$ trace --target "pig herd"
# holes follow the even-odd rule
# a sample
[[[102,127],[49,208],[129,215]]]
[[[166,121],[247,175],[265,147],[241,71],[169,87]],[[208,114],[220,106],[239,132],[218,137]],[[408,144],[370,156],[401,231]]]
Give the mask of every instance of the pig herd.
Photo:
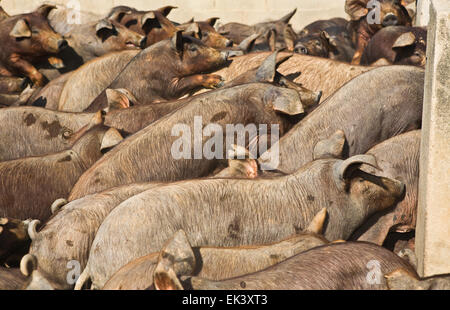
[[[251,25],[239,23],[218,24],[219,17],[177,23],[168,17],[174,5],[144,12],[127,6],[114,6],[106,16],[77,11],[78,22],[71,22],[73,9],[45,4],[30,13],[12,15],[0,8],[0,289],[76,290],[83,289],[113,290],[234,289],[450,289],[450,277],[421,279],[416,272],[414,240],[418,195],[419,160],[426,54],[427,29],[412,26],[415,14],[409,1],[380,0],[380,23],[368,23],[368,0],[346,0],[345,10],[349,17],[315,21],[297,32],[290,22],[297,9],[280,18]],[[253,135],[248,128],[257,128]]]

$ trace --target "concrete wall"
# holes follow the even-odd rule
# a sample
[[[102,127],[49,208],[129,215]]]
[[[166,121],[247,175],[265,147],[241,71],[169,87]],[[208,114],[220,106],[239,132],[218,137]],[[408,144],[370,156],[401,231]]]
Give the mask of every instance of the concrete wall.
[[[347,17],[344,8],[345,0],[150,0],[60,0],[52,0],[48,1],[38,0],[2,0],[1,4],[9,14],[16,14],[31,11],[42,3],[48,3],[67,4],[75,1],[79,3],[82,11],[88,11],[100,14],[106,14],[110,8],[119,5],[126,5],[140,9],[153,9],[168,5],[178,6],[179,8],[175,10],[169,15],[170,19],[179,22],[184,22],[194,17],[198,20],[205,19],[209,17],[221,17],[220,23],[235,22],[240,22],[248,24],[256,23],[267,20],[280,18],[297,7],[298,9],[297,13],[292,20],[293,27],[297,30],[299,30],[309,23],[318,19],[325,19],[335,17]]]

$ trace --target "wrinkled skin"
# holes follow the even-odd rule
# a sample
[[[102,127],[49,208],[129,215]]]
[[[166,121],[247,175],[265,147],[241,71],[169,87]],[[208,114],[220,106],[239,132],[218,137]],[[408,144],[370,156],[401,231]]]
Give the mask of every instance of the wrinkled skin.
[[[131,61],[119,71],[113,70],[117,75],[107,73],[113,79],[101,78],[106,83],[109,79],[108,88],[117,89],[124,88],[131,92],[141,104],[177,99],[193,91],[203,88],[215,88],[222,83],[221,76],[201,73],[218,69],[226,64],[227,54],[205,46],[203,43],[191,37],[181,36],[180,32],[171,39],[162,41],[146,49],[140,53]],[[105,86],[101,89],[100,85],[93,86],[92,94],[96,93],[95,97],[86,96],[78,91],[81,82],[84,86],[83,80],[78,80],[82,77],[101,74],[82,67],[67,82],[62,93],[59,105],[59,110],[80,111],[99,111],[106,103]],[[103,60],[109,62],[108,58]]]
[[[27,231],[28,226],[27,222],[22,221],[14,219],[6,218],[0,218],[0,265],[18,266],[23,255],[27,253],[31,241],[28,236]]]
[[[44,86],[46,80],[42,74],[33,66],[33,62],[43,57],[47,57],[57,53],[67,46],[67,41],[59,34],[54,31],[49,24],[47,17],[53,6],[43,5],[32,13],[13,16],[0,21],[0,36],[2,39],[2,48],[0,51],[0,62],[4,68],[0,70],[0,75],[9,75],[26,76],[38,87]]]
[[[227,248],[213,247],[201,247],[191,248],[188,242],[178,245],[178,247],[184,246],[193,253],[197,262],[201,262],[192,275],[213,280],[221,280],[235,277],[255,272],[276,264],[290,257],[315,247],[323,245],[329,242],[322,237],[311,233],[304,233],[271,245]],[[150,287],[153,283],[153,274],[158,261],[158,257],[171,253],[163,251],[160,253],[154,253],[140,258],[126,265],[113,275],[103,288],[105,290],[142,290]],[[174,257],[175,263],[182,257]]]
[[[227,154],[226,125],[231,124],[253,125],[267,124],[267,130],[270,134],[271,124],[278,124],[281,137],[292,125],[282,113],[274,110],[281,104],[286,106],[280,108],[290,113],[298,114],[302,108],[298,93],[294,90],[273,86],[269,84],[255,83],[203,94],[194,97],[179,109],[148,126],[134,135],[129,137],[119,146],[113,150],[84,174],[75,186],[70,196],[72,200],[119,185],[139,182],[160,181],[174,181],[208,176],[223,160]],[[223,145],[215,145],[214,159],[208,159],[203,156],[199,159],[194,159],[194,143],[184,146],[191,155],[180,159],[174,159],[172,151],[179,152],[182,132],[177,131],[175,126],[183,125],[189,128],[191,137],[197,135],[194,131],[194,117],[201,117],[204,125],[215,124],[221,127],[221,131],[213,131],[210,135],[221,136]],[[213,146],[205,144],[211,138],[203,135],[195,139],[201,139],[202,148],[211,150]]]
[[[268,244],[280,241],[304,230],[318,212],[325,207],[329,215],[323,234],[327,240],[345,239],[373,213],[392,206],[404,194],[404,186],[400,181],[372,176],[357,169],[357,164],[350,166],[343,180],[336,175],[336,169],[346,164],[342,160],[329,159],[311,162],[292,175],[273,179],[259,179],[255,180],[235,179],[198,180],[178,182],[146,191],[127,200],[113,210],[100,227],[92,246],[87,266],[81,276],[84,281],[90,277],[95,288],[101,288],[112,275],[125,264],[137,258],[160,250],[166,241],[180,229],[185,231],[192,246],[204,246],[227,247]]]
[[[353,34],[353,41],[356,47],[356,50],[352,60],[352,64],[360,64],[362,55],[368,43],[375,34],[384,27],[400,25],[408,26],[412,26],[412,21],[406,9],[402,4],[400,0],[380,0],[377,2],[380,6],[380,23],[369,23],[367,17],[371,9],[367,8],[368,0],[346,0],[345,7],[345,12],[350,15],[351,21],[350,28]]]
[[[157,185],[158,184],[134,184],[112,189],[71,202],[64,206],[38,231],[37,236],[32,242],[29,253],[37,258],[37,269],[34,276],[39,275],[39,277],[44,278],[54,287],[58,289],[72,289],[74,286],[67,283],[67,273],[71,270],[67,268],[67,263],[72,260],[79,261],[82,270],[87,262],[90,249],[92,242],[99,227],[104,219],[118,204],[132,196]]]
[[[166,17],[174,7],[165,7],[152,11],[141,11],[125,6],[119,6],[112,9],[108,15],[109,18],[118,22],[133,31],[142,34],[146,36],[146,47],[150,46],[158,42],[172,37],[177,31],[177,27],[168,19]]]
[[[404,65],[411,65],[424,68],[426,63],[426,51],[427,33],[426,29],[419,27],[392,26],[384,28],[375,34],[365,49],[361,60],[361,64],[366,65],[370,65],[380,60],[386,60],[387,64]],[[412,37],[408,40],[401,40],[401,35],[409,35]]]
[[[361,66],[355,66],[331,60],[304,55],[294,54],[291,58],[279,66],[278,72],[297,83],[301,84],[308,89],[314,91],[323,91],[322,100],[327,98],[349,81],[355,77],[365,72],[372,70],[373,68]],[[231,64],[225,68],[215,72],[217,74],[223,77],[224,81],[231,81],[248,71],[259,67],[270,54],[265,52],[263,53],[254,53],[234,58]],[[287,53],[279,53],[278,59],[286,57]]]
[[[0,267],[0,290],[21,290],[25,286],[27,282],[27,278],[22,274],[18,268],[8,268]]]
[[[313,159],[313,149],[318,142],[329,137],[337,130],[343,130],[348,143],[347,155],[363,154],[378,143],[405,132],[421,128],[423,97],[424,71],[418,68],[402,66],[392,66],[373,69],[348,83],[295,126],[279,142],[280,164],[276,168],[285,173],[292,173]],[[259,160],[260,165],[266,161],[264,153]],[[359,111],[358,115],[353,111]],[[383,92],[378,91],[383,88]]]
[[[22,219],[32,218],[33,219],[38,219],[44,222],[50,217],[50,206],[57,199],[63,197],[67,197],[71,189],[82,173],[103,155],[100,148],[106,132],[106,127],[98,127],[93,129],[78,140],[71,149],[57,153],[49,155],[37,157],[30,157],[0,163],[0,174],[1,178],[0,189],[0,216]]]
[[[0,162],[32,156],[40,156],[62,151],[72,146],[77,133],[83,128],[103,123],[100,113],[74,113],[58,112],[36,107],[11,107],[0,110],[0,122],[3,126],[0,132]]]
[[[387,235],[391,231],[405,233],[415,230],[417,213],[418,193],[419,163],[421,133],[419,129],[389,139],[371,149],[367,153],[376,156],[378,164],[383,171],[378,174],[383,176],[397,179],[405,183],[407,189],[405,197],[394,209],[385,211],[368,220],[354,235],[361,241],[366,241],[382,245]],[[368,169],[367,172],[375,172]]]
[[[346,242],[318,247],[297,255],[281,263],[258,272],[223,281],[212,281],[197,277],[188,278],[181,282],[185,289],[204,290],[306,290],[382,290],[387,288],[386,282],[382,275],[400,268],[407,270],[413,275],[417,275],[413,268],[393,253],[381,247],[369,243],[359,242]],[[378,282],[372,283],[367,280],[369,270],[368,265],[372,260],[380,263],[381,274]],[[175,287],[163,272],[160,280],[163,288],[171,289]],[[159,282],[155,281],[155,285]]]
[[[201,21],[190,23],[188,23],[178,26],[179,29],[182,29],[188,33],[191,32],[195,38],[199,39],[206,45],[214,48],[221,49],[233,46],[233,41],[228,39],[221,35],[215,30],[214,26],[218,18],[212,18],[205,21]]]

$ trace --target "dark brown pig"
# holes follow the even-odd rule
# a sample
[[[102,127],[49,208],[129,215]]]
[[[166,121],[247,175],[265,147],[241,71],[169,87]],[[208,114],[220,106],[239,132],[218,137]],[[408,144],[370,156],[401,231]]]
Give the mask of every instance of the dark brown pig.
[[[103,155],[102,152],[118,143],[122,138],[117,130],[99,126],[85,134],[68,150],[49,155],[37,157],[29,157],[0,163],[0,174],[1,178],[0,189],[0,216],[22,219],[33,218],[44,222],[51,216],[49,206],[57,199],[61,197],[67,197],[71,189],[81,174]],[[82,136],[83,129],[77,134]]]
[[[74,113],[58,112],[36,107],[12,107],[0,110],[0,122],[3,126],[0,132],[0,162],[32,156],[39,156],[62,151],[71,147],[77,138],[75,134],[83,128],[89,128],[102,123],[101,112],[95,113]]]
[[[305,164],[313,160],[314,148],[319,141],[326,139],[338,130],[342,130],[348,142],[347,154],[351,156],[366,153],[369,149],[386,140],[402,133],[421,128],[423,97],[424,69],[408,66],[390,66],[377,68],[361,75],[345,85],[293,128],[279,141],[279,164],[269,168],[274,168],[286,173],[292,173]],[[265,160],[274,161],[269,153],[262,155],[258,161],[260,166],[266,166]]]
[[[377,165],[374,156],[358,155],[345,161],[334,159],[317,160],[306,165],[292,175],[269,179],[212,179],[183,181],[155,188],[132,197],[115,208],[102,223],[93,242],[87,265],[77,283],[78,288],[90,278],[95,288],[101,288],[114,273],[127,263],[142,256],[161,250],[165,242],[181,228],[185,231],[192,246],[228,247],[269,244],[280,241],[304,230],[309,224],[317,213],[325,207],[329,215],[324,231],[325,238],[329,240],[345,239],[372,214],[392,206],[404,195],[405,185],[398,181],[368,174],[357,168],[362,164]]]
[[[24,288],[27,282],[27,278],[22,274],[19,268],[10,268],[0,267],[0,290],[20,290]]]
[[[46,82],[44,76],[34,67],[32,63],[42,57],[57,53],[67,46],[67,41],[59,34],[54,31],[50,26],[47,18],[51,10],[56,7],[49,5],[42,5],[35,11],[31,13],[13,16],[0,21],[0,36],[2,39],[2,49],[0,49],[0,61],[7,71],[15,75],[27,76],[36,86],[43,86]]]
[[[154,253],[140,258],[122,267],[104,286],[103,290],[144,290],[153,284],[153,273],[159,259],[166,260],[171,260],[171,265],[175,265],[173,269],[181,269],[177,264],[184,265],[185,257],[191,257],[197,262],[201,262],[201,266],[189,272],[183,270],[177,275],[189,275],[201,277],[213,280],[221,280],[240,276],[261,270],[285,260],[290,257],[315,247],[329,243],[326,239],[319,235],[326,217],[326,209],[315,217],[316,223],[312,223],[314,227],[308,227],[307,231],[277,243],[259,246],[246,246],[230,248],[208,247],[201,247],[191,248],[185,232],[181,230],[167,243],[160,253]]]
[[[392,210],[387,210],[374,217],[369,220],[355,233],[354,237],[361,241],[366,241],[382,245],[387,235],[390,231],[404,233],[415,230],[417,213],[418,193],[419,165],[420,150],[421,130],[415,130],[389,139],[369,150],[366,154],[371,154],[377,157],[378,163],[382,170],[379,174],[388,177],[394,178],[400,180],[406,184],[407,191],[404,199]],[[369,170],[368,172],[374,172]]]
[[[366,65],[370,65],[381,60],[385,60],[388,64],[409,65],[418,66],[424,68],[426,63],[426,50],[427,32],[425,28],[417,27],[391,26],[382,29],[375,34],[365,49],[361,60],[361,64]]]
[[[408,26],[412,26],[412,21],[406,9],[399,0],[379,0],[375,2],[375,8],[368,7],[369,5],[369,0],[346,0],[345,6],[345,10],[352,20],[351,23],[350,28],[353,34],[353,41],[356,47],[356,50],[352,60],[352,64],[360,64],[362,55],[371,38],[383,27],[401,25]],[[377,14],[379,19],[377,21]]]
[[[125,66],[123,70],[109,81],[109,86],[103,88],[98,92],[93,91],[101,89],[99,85],[92,86],[93,90],[86,90],[91,94],[96,93],[95,100],[79,91],[80,87],[85,88],[85,72],[82,67],[67,81],[62,93],[59,106],[60,110],[79,111],[98,111],[107,103],[105,88],[126,89],[132,93],[140,103],[149,103],[177,99],[196,90],[203,88],[213,89],[223,84],[221,76],[202,73],[215,70],[225,65],[227,60],[227,54],[206,46],[195,38],[183,36],[180,31],[171,39],[162,41],[144,50]],[[93,71],[91,69],[87,74]]]
[[[233,41],[228,39],[221,35],[215,30],[214,26],[219,17],[214,17],[204,21],[198,21],[190,23],[182,24],[177,27],[182,30],[200,40],[206,45],[214,48],[221,49],[233,46]]]
[[[341,87],[356,76],[373,69],[372,67],[356,66],[332,60],[304,55],[294,54],[291,58],[279,66],[278,71],[286,77],[294,79],[294,82],[299,83],[308,89],[315,91],[321,90],[323,93],[322,100],[326,99]],[[254,53],[234,58],[231,64],[225,68],[215,72],[217,74],[223,77],[224,80],[231,81],[246,72],[259,67],[270,54],[265,52],[263,53]],[[285,58],[288,53],[279,53],[279,58]]]
[[[338,28],[347,28],[349,24],[349,23],[346,19],[342,18],[331,18],[333,19],[323,20],[318,20],[309,24],[302,29],[298,34],[299,39],[306,36],[319,34],[324,30],[331,28],[337,27]]]
[[[303,114],[304,110],[299,94],[294,90],[261,83],[253,83],[207,93],[193,97],[191,101],[172,113],[158,120],[132,136],[128,137],[125,142],[106,155],[82,176],[70,195],[70,200],[72,200],[119,185],[139,182],[160,181],[171,181],[208,176],[225,159],[227,150],[231,144],[235,144],[234,139],[235,133],[240,133],[250,139],[252,128],[255,129],[254,134],[261,130],[261,126],[266,126],[267,133],[271,133],[272,125],[277,125],[281,136],[292,126],[287,116]],[[199,132],[200,123],[209,124],[208,129],[214,132],[207,133]],[[223,138],[216,145],[207,135]],[[240,141],[244,143],[249,141]]]
[[[178,279],[172,267],[167,262],[161,262],[156,268],[154,279],[155,288],[164,290],[171,289],[218,290],[384,290],[388,288],[384,275],[400,268],[407,270],[413,275],[417,275],[412,267],[393,253],[379,246],[363,242],[346,242],[321,246],[296,255],[278,264],[258,272],[222,281],[214,281],[198,277],[191,277]]]
[[[27,233],[28,228],[29,220],[23,221],[14,219],[6,218],[0,218],[0,265],[15,266],[19,266],[20,261],[23,255],[25,255],[28,251],[31,241]]]
[[[28,255],[23,258],[23,265],[27,265],[29,260],[37,262],[32,277],[44,279],[54,287],[58,289],[71,289],[75,285],[67,282],[67,275],[72,270],[67,268],[68,261],[78,261],[83,270],[87,262],[91,245],[97,231],[105,217],[118,205],[123,201],[143,191],[159,185],[147,183],[148,184],[133,184],[115,188],[68,203],[63,200],[58,200],[52,205],[54,216],[38,231],[30,231],[33,238]]]
[[[131,30],[146,36],[146,47],[150,46],[158,42],[172,37],[179,29],[168,19],[166,17],[174,7],[170,6],[163,7],[157,10],[149,11],[141,11],[125,6],[119,6],[112,9],[108,15],[108,18],[116,21],[120,23]]]

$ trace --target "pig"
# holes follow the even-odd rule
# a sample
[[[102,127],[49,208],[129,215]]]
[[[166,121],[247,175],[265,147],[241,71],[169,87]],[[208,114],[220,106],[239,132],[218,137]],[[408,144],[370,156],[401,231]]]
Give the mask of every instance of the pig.
[[[41,156],[62,151],[71,147],[77,138],[76,134],[83,128],[89,128],[102,123],[102,119],[101,112],[95,113],[71,113],[51,111],[37,107],[11,107],[0,110],[0,122],[3,126],[0,132],[0,162],[33,156]]]
[[[27,279],[22,273],[21,273],[19,268],[10,268],[0,267],[0,290],[21,290],[26,285]]]
[[[349,24],[349,23],[346,19],[342,18],[331,18],[333,19],[323,20],[318,20],[311,23],[304,27],[298,34],[298,39],[311,35],[318,35],[324,30],[337,27],[338,28],[348,28]]]
[[[0,21],[2,20],[10,17],[10,16],[0,5]]]
[[[383,169],[381,175],[397,179],[405,183],[407,189],[405,199],[401,202],[392,210],[387,210],[370,219],[355,233],[354,237],[361,241],[368,241],[382,246],[389,231],[405,233],[415,230],[417,213],[418,193],[419,165],[420,150],[421,130],[415,130],[392,138],[381,143],[368,151],[367,154],[371,154],[377,157],[379,166]],[[374,171],[367,171],[372,173]]]
[[[361,59],[361,64],[366,65],[370,65],[381,60],[385,60],[388,64],[405,65],[411,65],[425,68],[426,60],[426,50],[427,32],[425,28],[419,27],[391,26],[382,29],[376,33],[370,41],[365,49]]]
[[[0,21],[0,36],[3,42],[2,49],[0,49],[0,61],[6,71],[14,75],[18,75],[28,77],[36,87],[42,87],[47,82],[42,74],[38,72],[32,63],[42,57],[58,53],[68,45],[67,41],[59,34],[54,31],[50,26],[47,18],[50,12],[56,6],[46,5],[42,5],[35,11],[31,13],[13,16]]]
[[[190,244],[194,247],[200,246],[228,247],[269,244],[280,241],[304,230],[318,212],[325,207],[329,215],[324,231],[324,237],[328,240],[345,239],[372,214],[390,207],[402,198],[405,189],[404,184],[396,180],[380,177],[365,173],[357,168],[362,164],[376,165],[376,159],[369,155],[359,155],[343,161],[336,159],[323,159],[312,162],[299,169],[295,174],[283,177],[267,179],[214,179],[183,181],[155,188],[141,193],[125,201],[115,208],[102,223],[93,242],[87,265],[77,282],[76,288],[80,288],[90,278],[94,288],[101,288],[112,275],[123,266],[133,260],[149,253],[160,251],[165,242],[178,230],[182,229],[187,233]]]
[[[66,197],[81,174],[103,155],[102,152],[120,142],[122,138],[116,129],[98,126],[83,135],[84,129],[79,133],[80,137],[72,148],[58,153],[37,157],[29,157],[0,163],[0,175],[2,180],[0,188],[0,216],[21,219],[33,218],[45,222],[51,216],[49,207],[56,198]]]
[[[56,200],[52,205],[53,217],[37,232],[34,227],[30,227],[30,234],[33,238],[28,254],[22,258],[22,265],[27,266],[30,261],[36,263],[32,277],[43,279],[53,287],[57,289],[72,289],[73,285],[69,284],[66,279],[71,269],[66,268],[69,261],[79,261],[81,270],[85,267],[92,242],[99,227],[104,219],[118,204],[134,195],[158,185],[151,183],[145,184],[132,184],[107,190],[101,193],[85,197],[69,203],[63,199]],[[27,276],[33,272],[25,272]]]
[[[157,10],[149,11],[141,11],[125,6],[118,6],[111,10],[107,17],[112,20],[117,21],[131,30],[146,36],[146,47],[150,46],[160,41],[170,38],[179,30],[166,16],[176,7],[168,6],[163,7]]]
[[[374,68],[362,66],[355,66],[331,60],[304,55],[295,54],[288,60],[279,66],[278,71],[282,74],[289,78],[294,78],[294,82],[299,83],[308,89],[315,91],[321,90],[323,93],[322,100],[326,99],[330,96],[342,86],[355,77],[365,72],[372,70]],[[264,53],[254,53],[234,58],[231,64],[227,67],[217,71],[214,73],[221,76],[225,81],[231,81],[240,75],[252,69],[259,67],[264,60],[271,54],[264,51]],[[287,53],[279,53],[279,58],[286,57]]]
[[[64,36],[71,31],[76,28],[82,25],[88,24],[102,19],[102,16],[98,15],[94,13],[81,10],[81,7],[69,7],[62,5],[58,4],[55,9],[50,12],[48,16],[49,22],[52,28],[58,33]]]
[[[430,277],[425,279],[420,279],[417,274],[407,269],[401,268],[396,270],[389,273],[384,276],[386,280],[387,286],[389,290],[450,290],[450,275],[446,275]]]
[[[3,94],[19,93],[23,91],[26,87],[28,83],[27,79],[23,78],[11,77],[4,77],[0,76],[0,93]]]
[[[41,107],[45,107],[47,109],[57,111],[61,93],[65,85],[65,84],[72,74],[72,72],[68,72],[52,80],[46,85],[42,88],[36,89],[30,97],[26,102],[26,105]]]
[[[368,7],[369,0],[346,0],[345,5],[345,11],[350,16],[351,20],[350,28],[352,33],[353,41],[356,47],[356,50],[351,63],[357,65],[361,63],[361,58],[364,50],[373,36],[381,29],[388,26],[412,26],[412,21],[406,9],[399,0],[378,0],[376,8]],[[371,18],[374,19],[373,14],[368,14],[373,10],[377,10],[379,7],[378,16],[379,20],[372,21]]]
[[[315,247],[327,244],[327,240],[320,235],[326,216],[326,209],[322,209],[316,216],[308,227],[306,231],[280,242],[268,245],[224,248],[214,247],[202,247],[192,248],[184,231],[180,230],[175,235],[164,247],[160,253],[153,253],[138,259],[126,265],[113,275],[104,286],[102,290],[144,290],[153,284],[153,276],[154,270],[159,260],[171,259],[173,264],[184,264],[184,253],[190,253],[190,256],[195,256],[194,260],[202,262],[200,267],[184,275],[193,275],[214,280],[221,280],[235,277],[261,270],[285,260],[290,257]]]
[[[0,265],[14,266],[18,266],[23,255],[27,253],[31,241],[27,233],[28,228],[29,220],[23,221],[15,219],[7,218],[0,218]]]
[[[219,87],[223,82],[221,77],[217,75],[200,73],[218,69],[224,66],[227,60],[227,53],[218,51],[212,48],[207,47],[201,42],[191,37],[183,36],[179,30],[172,39],[162,41],[144,50],[140,53],[121,70],[119,74],[108,80],[110,86],[103,87],[104,83],[97,83],[89,92],[97,95],[92,97],[78,91],[80,84],[84,84],[85,80],[79,76],[85,77],[86,73],[81,68],[67,81],[62,93],[59,105],[59,110],[70,111],[96,111],[101,109],[106,101],[105,88],[119,89],[124,88],[131,92],[140,103],[152,103],[158,101],[165,101],[179,98],[195,90],[206,88],[213,89]],[[86,74],[106,74],[104,73],[92,73],[91,69]]]
[[[271,131],[272,125],[277,125],[281,136],[292,126],[287,116],[303,114],[304,110],[299,94],[296,90],[278,87],[263,83],[252,83],[207,93],[193,97],[191,101],[172,113],[151,124],[137,133],[127,138],[125,142],[107,154],[82,176],[72,190],[69,200],[77,199],[89,194],[101,191],[105,189],[124,184],[151,181],[164,182],[208,176],[223,160],[229,145],[234,143],[234,133],[239,131],[240,126],[231,128],[227,124],[247,126],[249,139],[254,138],[250,127],[263,125],[267,125],[267,132]],[[202,122],[212,123],[208,130],[214,130],[208,134],[222,137],[218,145],[213,146],[194,123],[195,117],[200,118]],[[197,154],[194,159],[193,152],[198,152],[198,146],[201,142],[202,149],[211,150],[207,158]],[[176,160],[171,154],[178,154],[183,148],[183,155],[178,155]],[[192,138],[191,133],[193,133],[197,142],[191,144]],[[143,145],[152,145],[152,147],[143,147]],[[198,145],[194,151],[194,144]]]
[[[413,275],[417,275],[412,267],[393,253],[379,246],[363,242],[344,242],[317,247],[305,252],[296,255],[276,265],[267,268],[258,272],[220,281],[214,281],[199,277],[184,277],[179,280],[172,266],[168,263],[163,261],[159,263],[155,270],[154,279],[154,287],[161,290],[174,289],[181,290],[185,288],[196,290],[387,290],[387,283],[383,276],[401,267]],[[191,264],[195,269],[195,264],[190,260],[185,264]]]
[[[395,136],[421,127],[423,99],[424,70],[415,67],[405,66],[390,66],[377,68],[361,75],[345,85],[310,114],[292,128],[289,133],[280,139],[278,147],[279,160],[274,162],[270,151],[258,158],[258,165],[264,170],[277,169],[288,174],[294,172],[303,165],[313,160],[314,148],[319,141],[326,139],[338,130],[342,130],[348,142],[346,150],[348,156],[363,154],[375,145]],[[266,165],[266,161],[275,163]],[[356,115],[353,111],[359,111]]]
[[[233,46],[233,41],[228,39],[221,35],[215,30],[214,26],[216,22],[219,18],[217,17],[207,19],[206,21],[199,21],[188,23],[178,26],[178,29],[181,29],[190,34],[194,37],[200,40],[207,46],[212,47],[218,49],[222,49]]]

